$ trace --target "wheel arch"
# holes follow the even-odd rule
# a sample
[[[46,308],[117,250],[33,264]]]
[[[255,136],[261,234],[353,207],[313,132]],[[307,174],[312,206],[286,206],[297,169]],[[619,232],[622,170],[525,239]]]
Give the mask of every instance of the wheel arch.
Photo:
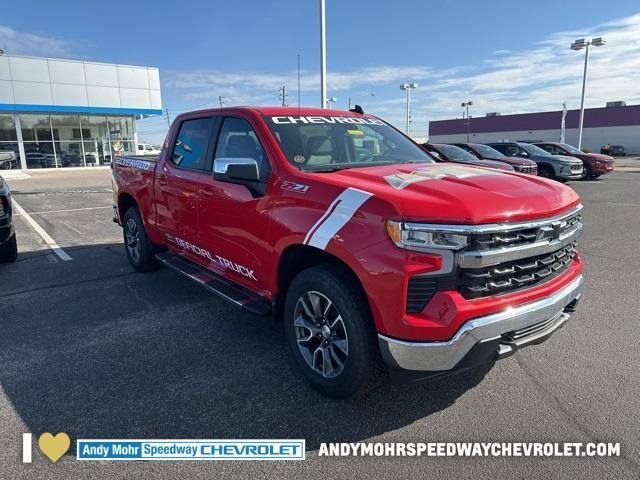
[[[304,270],[316,266],[328,264],[337,265],[341,266],[347,275],[349,275],[366,300],[369,307],[369,312],[374,322],[373,313],[374,309],[363,285],[354,268],[345,260],[327,251],[312,246],[301,244],[291,244],[284,249],[281,253],[277,270],[277,284],[278,292],[275,297],[274,306],[274,319],[279,322],[282,318],[284,303],[289,285],[298,274]]]

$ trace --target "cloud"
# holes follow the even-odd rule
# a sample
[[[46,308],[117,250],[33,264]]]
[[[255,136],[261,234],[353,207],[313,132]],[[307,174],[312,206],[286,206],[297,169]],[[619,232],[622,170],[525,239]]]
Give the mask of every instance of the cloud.
[[[479,58],[472,64],[437,68],[427,65],[378,65],[347,71],[328,71],[328,91],[346,104],[346,98],[368,91],[376,92],[376,97],[365,102],[367,111],[381,116],[399,126],[404,126],[406,98],[397,85],[408,80],[419,82],[419,88],[412,92],[412,132],[416,135],[426,135],[428,121],[462,116],[461,101],[473,100],[472,115],[481,116],[488,112],[515,113],[561,109],[565,100],[569,108],[579,108],[584,51],[571,51],[569,45],[577,38],[606,37],[607,46],[590,48],[586,106],[604,106],[607,101],[624,100],[628,103],[640,103],[640,90],[633,78],[640,70],[640,14],[580,29],[556,32],[543,37],[529,48],[518,51],[503,49],[489,51],[484,59]],[[166,87],[176,90],[183,101],[216,104],[218,95],[223,95],[229,103],[276,104],[279,89],[284,83],[291,91],[297,86],[297,72],[203,71],[168,73]],[[316,96],[319,89],[319,75],[313,71],[302,71],[301,76],[301,92]]]
[[[0,47],[8,54],[14,54],[40,56],[54,56],[67,57],[72,56],[71,42],[53,37],[18,31],[11,27],[6,25],[0,25]]]

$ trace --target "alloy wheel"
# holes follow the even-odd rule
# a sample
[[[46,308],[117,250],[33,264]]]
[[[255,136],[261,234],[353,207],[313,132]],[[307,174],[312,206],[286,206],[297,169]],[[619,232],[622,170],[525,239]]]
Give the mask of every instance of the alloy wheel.
[[[335,377],[343,371],[348,355],[348,338],[344,322],[340,313],[335,305],[328,297],[318,291],[308,291],[299,297],[295,307],[294,316],[294,327],[298,347],[304,359],[310,368],[325,378]]]

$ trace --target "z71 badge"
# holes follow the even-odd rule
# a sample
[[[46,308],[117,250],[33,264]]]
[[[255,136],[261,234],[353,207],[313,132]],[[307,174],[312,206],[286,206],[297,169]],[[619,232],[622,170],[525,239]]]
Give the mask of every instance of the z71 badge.
[[[309,188],[310,188],[309,185],[306,185],[293,182],[289,181],[283,181],[282,184],[282,188],[286,190],[289,190],[300,193],[306,193]]]

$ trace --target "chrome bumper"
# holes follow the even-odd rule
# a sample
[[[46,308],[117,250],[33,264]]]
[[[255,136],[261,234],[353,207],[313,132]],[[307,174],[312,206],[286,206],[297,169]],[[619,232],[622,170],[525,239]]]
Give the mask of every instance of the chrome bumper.
[[[524,338],[516,345],[500,345],[498,355],[506,355],[517,348],[533,343],[539,343],[541,337],[546,337],[562,326],[569,317],[569,313],[563,313],[566,307],[581,296],[584,278],[580,274],[573,282],[549,297],[525,304],[508,308],[500,312],[470,320],[461,327],[450,341],[416,342],[398,340],[379,334],[379,346],[384,361],[391,367],[405,370],[422,371],[444,371],[453,369],[477,344],[499,341],[504,334],[523,329],[549,320],[554,319],[545,330],[529,337]]]

